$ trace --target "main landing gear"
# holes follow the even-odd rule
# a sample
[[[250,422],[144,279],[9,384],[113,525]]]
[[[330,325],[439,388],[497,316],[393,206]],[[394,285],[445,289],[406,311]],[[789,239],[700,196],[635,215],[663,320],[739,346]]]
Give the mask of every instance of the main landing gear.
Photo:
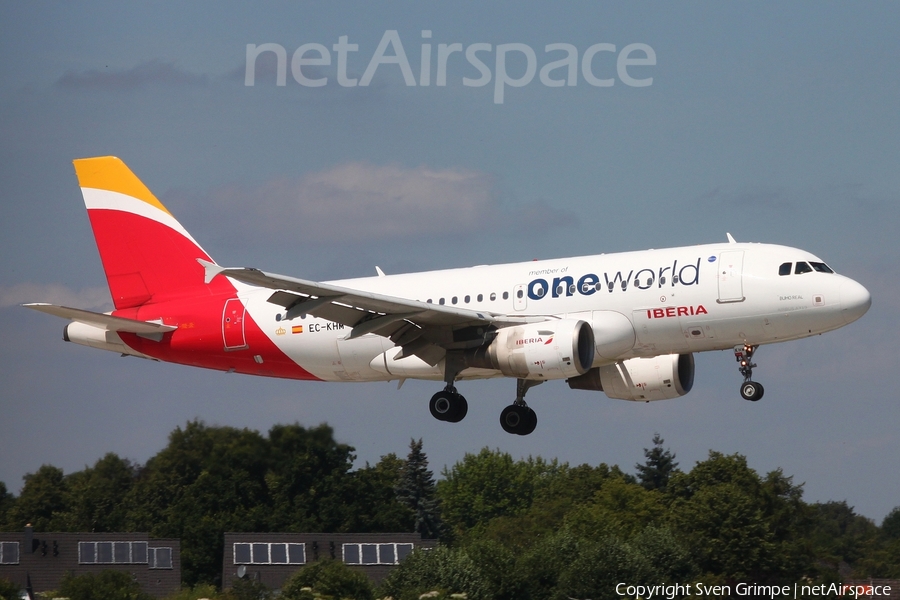
[[[460,421],[467,415],[468,405],[465,397],[458,393],[456,389],[452,384],[448,384],[444,390],[440,391],[433,396],[430,401],[429,406],[431,414],[438,420],[455,423]]]
[[[535,411],[529,407],[525,402],[524,397],[528,389],[543,382],[523,379],[517,379],[517,397],[513,404],[509,405],[501,411],[500,420],[501,426],[507,433],[526,436],[535,430],[537,423],[537,417]]]
[[[438,420],[455,423],[460,421],[467,415],[468,407],[466,399],[456,390],[454,383],[459,373],[464,367],[459,355],[454,353],[447,353],[445,365],[445,389],[433,395],[429,404],[431,414]]]
[[[752,369],[758,365],[751,362],[753,355],[758,347],[746,344],[739,346],[735,346],[734,351],[736,360],[739,364],[739,370],[744,379],[740,389],[741,396],[746,400],[753,401],[757,401],[763,397],[764,391],[762,384],[752,381]]]
[[[501,411],[500,418],[501,427],[508,433],[519,435],[528,435],[535,430],[537,423],[536,413],[525,402],[524,397],[528,389],[543,382],[521,379],[517,379],[517,396],[515,402]],[[453,384],[457,373],[450,372],[446,377],[446,384],[444,389],[433,395],[429,403],[429,408],[432,416],[439,420],[454,423],[461,421],[467,415],[468,407],[466,399],[458,392]]]

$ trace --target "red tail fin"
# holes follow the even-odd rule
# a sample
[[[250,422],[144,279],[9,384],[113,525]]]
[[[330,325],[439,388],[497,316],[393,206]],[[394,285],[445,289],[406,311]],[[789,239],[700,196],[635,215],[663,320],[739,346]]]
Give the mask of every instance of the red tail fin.
[[[196,260],[213,261],[209,256],[149,190],[119,158],[109,156],[75,160],[74,164],[115,307],[120,310],[182,296],[211,293],[204,281],[204,269]]]

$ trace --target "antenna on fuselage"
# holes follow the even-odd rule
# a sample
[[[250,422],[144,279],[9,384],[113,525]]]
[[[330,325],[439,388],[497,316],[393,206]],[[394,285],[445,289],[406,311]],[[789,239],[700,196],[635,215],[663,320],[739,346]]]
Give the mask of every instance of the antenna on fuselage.
[[[726,233],[727,238],[729,243],[731,244],[735,244],[737,243],[733,236],[729,233]]]

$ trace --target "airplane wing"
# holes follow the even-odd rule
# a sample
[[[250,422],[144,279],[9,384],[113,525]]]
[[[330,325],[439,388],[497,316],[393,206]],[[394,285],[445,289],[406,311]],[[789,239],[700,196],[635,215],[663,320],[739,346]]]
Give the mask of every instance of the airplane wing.
[[[178,329],[174,327],[157,323],[134,320],[90,311],[45,303],[27,303],[22,306],[52,315],[87,324],[110,331],[127,332],[138,334],[160,334]]]
[[[387,337],[403,349],[396,358],[414,355],[433,365],[442,359],[447,351],[477,347],[492,340],[498,328],[512,325],[546,320],[551,317],[519,317],[463,308],[445,306],[268,273],[252,268],[225,268],[198,258],[206,270],[207,283],[220,274],[252,285],[277,290],[269,297],[268,302],[285,307],[288,320],[305,313],[350,327],[349,340],[372,332]]]

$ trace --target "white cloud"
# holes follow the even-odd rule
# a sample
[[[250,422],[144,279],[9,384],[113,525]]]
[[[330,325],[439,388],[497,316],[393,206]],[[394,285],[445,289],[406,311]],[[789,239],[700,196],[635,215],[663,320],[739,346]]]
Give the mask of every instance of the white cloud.
[[[186,86],[206,85],[207,81],[207,76],[185,71],[175,66],[175,62],[168,62],[155,59],[137,65],[129,69],[119,70],[99,70],[95,69],[82,72],[68,72],[57,80],[56,85],[63,88],[76,89],[137,89],[149,85]]]
[[[542,228],[574,223],[575,219],[561,210],[537,203],[519,204],[502,203],[497,197],[495,178],[489,174],[469,169],[435,169],[424,166],[409,168],[397,165],[380,166],[367,163],[348,163],[296,179],[284,178],[273,180],[251,189],[238,185],[223,186],[210,192],[208,202],[223,221],[240,227],[244,234],[248,228],[256,228],[265,233],[286,234],[296,241],[337,242],[453,236],[463,236],[495,230],[501,222],[506,228]],[[242,215],[238,221],[230,219],[235,215]]]
[[[79,308],[98,310],[112,310],[112,303],[108,290],[104,287],[92,287],[76,290],[61,284],[40,284],[27,282],[8,286],[0,286],[0,308],[4,308],[32,302],[43,302]]]

